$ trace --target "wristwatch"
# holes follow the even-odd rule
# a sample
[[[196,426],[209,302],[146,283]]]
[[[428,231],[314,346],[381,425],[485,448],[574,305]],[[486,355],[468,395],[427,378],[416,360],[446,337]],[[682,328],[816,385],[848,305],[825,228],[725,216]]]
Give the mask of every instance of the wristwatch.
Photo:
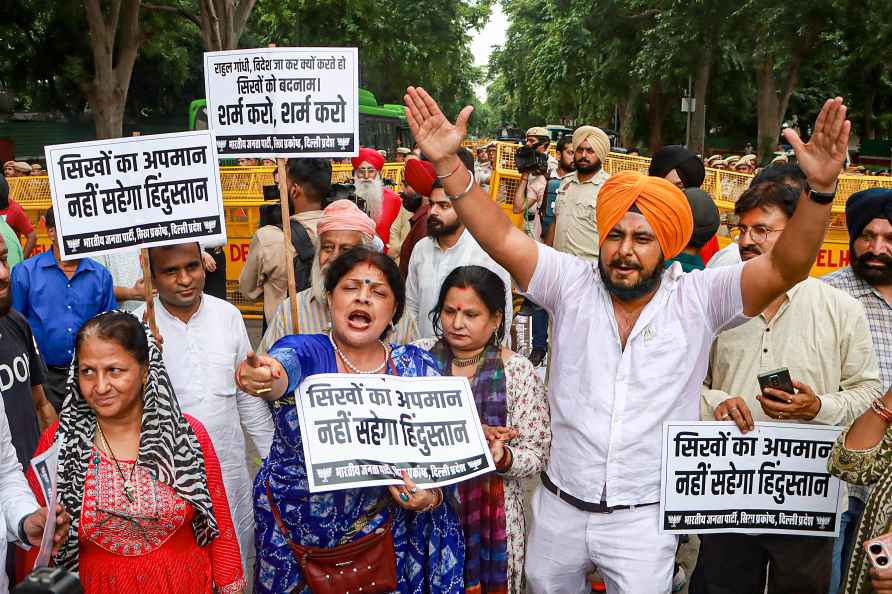
[[[814,190],[809,186],[807,186],[808,190],[808,195],[811,200],[819,204],[825,205],[832,203],[835,197],[838,187],[838,183],[833,192],[827,193],[819,192]]]

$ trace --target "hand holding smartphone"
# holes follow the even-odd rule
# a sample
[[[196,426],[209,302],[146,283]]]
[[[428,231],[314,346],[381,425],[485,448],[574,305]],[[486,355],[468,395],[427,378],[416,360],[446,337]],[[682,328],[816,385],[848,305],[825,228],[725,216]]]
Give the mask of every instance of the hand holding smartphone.
[[[766,398],[779,402],[784,402],[776,397],[765,392],[766,387],[792,394],[796,393],[788,368],[781,368],[776,370],[771,371],[758,375],[758,379],[762,395]]]
[[[892,543],[892,534],[886,534],[874,539],[869,540],[864,543],[864,548],[867,554],[869,561],[874,568],[892,574]]]

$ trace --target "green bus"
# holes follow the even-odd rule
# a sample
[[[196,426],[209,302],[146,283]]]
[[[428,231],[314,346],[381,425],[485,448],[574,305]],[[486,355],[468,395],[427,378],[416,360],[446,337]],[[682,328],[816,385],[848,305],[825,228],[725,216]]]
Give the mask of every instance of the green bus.
[[[387,104],[379,105],[373,93],[365,89],[359,88],[359,138],[361,146],[387,150],[388,158],[393,160],[397,146],[404,146],[409,147],[412,139],[408,126],[405,114],[405,106],[396,104]],[[208,129],[207,99],[196,99],[191,102],[189,112],[189,130],[201,130]]]

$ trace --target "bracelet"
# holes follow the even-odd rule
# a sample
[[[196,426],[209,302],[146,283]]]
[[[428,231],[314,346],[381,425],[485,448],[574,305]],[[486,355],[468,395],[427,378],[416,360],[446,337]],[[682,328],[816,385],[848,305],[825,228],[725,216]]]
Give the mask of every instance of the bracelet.
[[[458,159],[458,163],[456,167],[449,173],[446,175],[437,175],[437,178],[441,180],[445,179],[451,176],[456,173],[463,163],[462,163],[461,159]]]
[[[510,469],[513,464],[513,453],[508,445],[503,446],[505,453],[499,463],[496,464],[496,471],[500,473],[505,472]]]
[[[892,410],[885,406],[883,402],[879,399],[875,399],[871,404],[871,410],[881,418],[884,422],[888,424],[892,424]]]
[[[456,195],[451,195],[447,194],[446,198],[452,202],[459,200],[469,193],[474,183],[475,179],[473,173],[470,171],[468,171],[469,177],[468,183],[465,189],[460,194]]]

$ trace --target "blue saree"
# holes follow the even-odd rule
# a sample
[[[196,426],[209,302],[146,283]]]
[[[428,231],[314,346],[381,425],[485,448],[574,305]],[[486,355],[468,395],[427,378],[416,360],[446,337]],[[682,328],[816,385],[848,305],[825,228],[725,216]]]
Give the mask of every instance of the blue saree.
[[[303,379],[313,374],[337,372],[335,354],[326,334],[285,336],[268,353],[280,362],[288,373],[289,387],[285,396],[277,402],[274,410],[275,436],[270,453],[257,475],[254,486],[254,504],[256,528],[255,594],[290,593],[302,580],[300,566],[274,521],[266,494],[266,481],[292,539],[306,546],[334,547],[357,519],[374,509],[381,499],[390,497],[387,487],[370,487],[313,494],[309,493],[300,430],[293,392]],[[451,505],[447,490],[446,503],[427,513],[407,512],[395,504],[374,516],[367,526],[355,536],[360,538],[385,523],[390,513],[397,562],[398,594],[458,594],[463,592],[463,570],[464,544],[458,517]],[[436,364],[427,352],[414,346],[393,346],[392,359],[398,375],[411,377],[439,375]],[[309,593],[308,587],[299,592]]]

